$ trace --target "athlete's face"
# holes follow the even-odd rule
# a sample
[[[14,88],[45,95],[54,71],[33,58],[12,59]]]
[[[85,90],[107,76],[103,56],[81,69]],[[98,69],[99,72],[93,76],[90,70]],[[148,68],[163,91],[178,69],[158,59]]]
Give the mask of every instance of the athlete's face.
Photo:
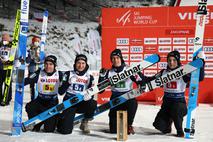
[[[115,67],[120,67],[121,65],[121,58],[118,56],[112,56],[112,65]]]
[[[169,68],[173,69],[177,67],[178,65],[177,61],[174,57],[170,56],[168,59],[168,64]]]
[[[47,60],[44,64],[44,68],[47,73],[53,73],[54,71],[54,64],[52,62],[48,61]]]
[[[4,34],[3,33],[2,38],[3,45],[8,45],[10,40],[10,38],[9,34]]]
[[[76,65],[75,65],[77,70],[79,71],[83,71],[84,70],[86,66],[86,62],[82,60],[78,60],[76,63]]]

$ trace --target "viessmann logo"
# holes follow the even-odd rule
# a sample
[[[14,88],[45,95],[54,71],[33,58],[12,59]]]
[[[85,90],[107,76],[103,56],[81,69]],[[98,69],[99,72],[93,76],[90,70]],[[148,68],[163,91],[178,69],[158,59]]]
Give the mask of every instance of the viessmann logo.
[[[180,20],[196,20],[197,16],[197,13],[195,12],[178,12],[178,17],[179,15]],[[210,12],[208,8],[207,12],[208,10],[208,14],[206,15],[205,24],[208,24],[210,21],[211,20],[213,19],[213,12]],[[200,17],[202,21],[203,17],[203,16]]]
[[[125,24],[130,22],[131,10],[128,10],[128,11],[121,16],[121,17],[116,19],[116,21],[119,25],[121,22],[123,27]]]

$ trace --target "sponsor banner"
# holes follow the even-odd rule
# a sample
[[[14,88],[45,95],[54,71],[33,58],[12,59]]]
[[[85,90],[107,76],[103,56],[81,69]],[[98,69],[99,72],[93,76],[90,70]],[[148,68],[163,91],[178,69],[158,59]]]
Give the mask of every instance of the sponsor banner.
[[[204,46],[203,49],[205,53],[213,53],[213,46]]]
[[[149,52],[156,53],[157,52],[157,48],[159,47],[155,46],[149,45],[147,46],[148,45],[144,46],[144,51],[143,49],[144,53]]]
[[[206,56],[206,60],[204,61],[213,61],[213,54],[205,54]]]
[[[130,46],[130,53],[142,53],[143,51],[143,46]]]
[[[109,89],[105,89],[107,90],[105,91],[100,95],[97,95],[98,99],[97,100],[99,104],[103,104],[104,103],[109,102],[111,94],[111,91]]]
[[[213,78],[213,71],[205,71],[205,78]]]
[[[194,38],[188,38],[188,45],[194,45]]]
[[[167,17],[165,16],[162,17],[161,15],[167,15],[165,14],[169,11],[168,10],[165,6],[164,8],[161,8],[161,11],[158,7],[157,9],[159,9],[159,12],[153,12],[154,9],[146,8],[102,8],[102,15],[103,19],[102,21],[102,25],[108,27],[123,27],[142,26],[164,26],[166,25]],[[108,14],[111,13],[112,13],[113,10],[113,14]],[[158,17],[161,16],[161,18]],[[156,8],[155,9],[156,11]]]
[[[172,49],[171,46],[159,46],[158,48],[158,52],[161,53],[167,53],[171,52]]]
[[[165,7],[133,8],[102,8],[102,15],[103,19],[102,24],[102,67],[109,68],[111,67],[110,58],[110,52],[116,48],[120,48],[122,51],[124,59],[126,64],[131,64],[139,62],[140,59],[152,54],[157,53],[161,58],[161,62],[156,65],[152,66],[146,74],[153,75],[162,69],[166,68],[167,64],[167,54],[175,49],[181,52],[181,60],[182,64],[192,61],[192,57],[195,31],[197,6],[189,6],[185,7]],[[206,71],[212,71],[213,57],[213,37],[212,33],[213,29],[213,6],[208,6],[208,13],[207,17],[209,17],[206,22],[209,23],[205,26],[204,43],[204,50],[207,58],[206,63]],[[201,86],[199,91],[202,95],[203,100],[207,100],[205,94],[209,94],[209,92],[213,94],[213,90],[207,90],[212,87],[208,86],[213,83],[212,74],[211,72],[207,72],[208,74],[205,78],[205,80],[200,83]],[[157,96],[152,92],[159,92],[157,88],[155,91],[150,92],[151,96]],[[213,104],[213,98],[212,101]]]
[[[134,25],[150,26],[159,25],[160,23],[159,24],[159,20],[158,16],[154,17],[156,16],[152,14],[151,15],[147,13],[148,14],[145,14],[142,12],[138,10],[139,11],[135,11],[133,14],[133,21]]]
[[[121,50],[122,53],[129,53],[129,46],[117,46],[116,48]]]
[[[139,8],[102,8],[102,25],[105,27],[125,27],[123,28],[130,27],[135,27],[133,26],[144,27],[165,26],[182,26],[181,31],[182,30],[186,29],[190,26],[190,30],[195,28],[191,28],[193,26],[195,26],[196,20],[196,16],[197,6],[188,6],[186,7],[159,7]],[[213,20],[213,10],[212,6],[208,6],[208,13],[206,23],[208,25],[212,24]],[[186,27],[183,26],[184,24]],[[113,14],[108,14],[111,13]]]
[[[188,53],[193,53],[194,49],[194,46],[188,46]]]
[[[169,25],[177,26],[184,25],[190,26],[195,25],[196,21],[196,15],[197,7],[195,6],[190,6],[192,7],[178,8],[169,9]],[[207,25],[212,24],[213,16],[211,15],[213,11],[212,12],[212,7],[208,6],[208,13],[210,14],[207,14],[206,23]]]
[[[186,46],[173,46],[173,50],[176,50],[180,52],[181,53],[186,53]]]
[[[167,67],[167,62],[159,62],[158,64],[158,68],[161,70],[162,69],[166,69]]]
[[[205,65],[205,70],[213,70],[213,63],[206,62]]]
[[[143,40],[141,39],[131,39],[130,42],[134,44],[142,44],[143,42]]]
[[[193,58],[193,54],[189,54],[187,55],[188,57],[188,61],[192,61]]]
[[[212,46],[213,42],[213,38],[205,38],[204,41],[204,45],[207,44],[211,44]]]
[[[155,76],[153,75],[157,74],[157,70],[144,70],[144,75],[150,77],[151,76]]]
[[[186,61],[186,54],[180,54],[180,60],[182,61]]]
[[[161,45],[167,44],[171,44],[172,42],[171,38],[158,38],[158,44]]]
[[[182,35],[180,36],[185,35],[183,36],[190,35],[194,35],[195,31],[194,33],[194,29],[166,29],[165,34],[166,32],[167,37],[168,36],[174,35],[172,36],[177,35]]]
[[[142,61],[143,59],[143,55],[141,54],[130,54],[130,61]]]
[[[186,38],[173,38],[173,44],[186,44]]]
[[[144,38],[144,44],[147,45],[151,45],[149,44],[156,45],[157,43],[157,38]]]
[[[129,54],[122,54],[124,61],[128,61],[129,59]]]
[[[116,44],[119,45],[129,45],[129,38],[117,38],[116,40]]]

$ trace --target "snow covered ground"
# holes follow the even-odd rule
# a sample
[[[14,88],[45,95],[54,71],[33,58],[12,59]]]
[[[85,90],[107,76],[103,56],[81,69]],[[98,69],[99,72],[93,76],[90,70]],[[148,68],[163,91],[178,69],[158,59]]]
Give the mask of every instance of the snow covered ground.
[[[174,126],[173,127],[172,134],[167,135],[163,135],[153,128],[152,123],[154,120],[154,118],[158,111],[161,106],[157,106],[145,104],[139,104],[138,110],[136,116],[134,123],[135,130],[137,134],[128,136],[128,142],[140,142],[138,141],[146,142],[164,142],[168,141],[173,142],[213,142],[213,127],[212,123],[213,117],[213,105],[201,104],[198,108],[197,112],[196,127],[196,135],[194,139],[190,139],[178,138],[173,136],[176,132]],[[91,133],[87,135],[82,134],[79,128],[79,125],[75,126],[73,133],[69,135],[63,135],[55,133],[29,132],[22,133],[21,137],[10,137],[12,119],[13,109],[13,100],[10,106],[0,107],[0,142],[66,142],[70,141],[84,142],[116,141],[116,135],[107,133],[108,127],[108,111],[98,116],[90,123]],[[27,85],[24,98],[24,106],[30,99],[29,88]],[[27,120],[26,112],[23,107],[23,121]],[[13,86],[13,90],[16,88]]]

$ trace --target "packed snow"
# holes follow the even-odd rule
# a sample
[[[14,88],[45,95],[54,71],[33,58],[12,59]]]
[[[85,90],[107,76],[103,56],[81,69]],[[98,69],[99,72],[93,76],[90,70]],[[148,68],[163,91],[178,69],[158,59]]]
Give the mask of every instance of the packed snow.
[[[128,136],[128,140],[126,141],[133,142],[140,142],[138,141],[147,142],[163,142],[167,141],[176,142],[213,142],[213,127],[212,123],[213,117],[213,105],[204,104],[200,104],[197,110],[196,125],[196,133],[194,139],[188,139],[175,137],[176,131],[173,125],[172,134],[163,135],[152,126],[152,123],[157,113],[161,106],[152,105],[148,104],[139,104],[135,119],[133,125],[137,134]],[[79,125],[76,125],[72,134],[67,135],[63,135],[56,133],[32,132],[30,131],[22,133],[20,137],[12,137],[11,134],[12,117],[13,111],[13,100],[10,105],[5,107],[0,107],[0,142],[64,142],[71,141],[86,142],[90,142],[98,141],[96,142],[105,141],[116,141],[116,134],[108,134],[108,111],[103,113],[96,117],[93,121],[88,124],[91,130],[91,133],[87,135],[82,134],[80,128],[79,130]],[[23,112],[23,121],[27,121],[27,116],[24,108],[27,102],[31,101],[30,100],[29,86],[26,86],[25,89],[24,103]],[[13,91],[15,88],[15,83],[13,86]],[[60,100],[63,99],[61,95]],[[184,120],[184,127],[185,125],[185,118]]]

